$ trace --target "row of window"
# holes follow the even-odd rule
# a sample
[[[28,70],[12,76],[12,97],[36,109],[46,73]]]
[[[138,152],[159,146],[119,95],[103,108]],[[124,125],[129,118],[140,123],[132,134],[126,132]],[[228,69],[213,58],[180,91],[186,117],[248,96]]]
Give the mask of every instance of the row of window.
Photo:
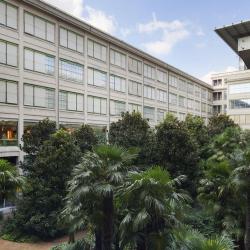
[[[40,17],[25,11],[24,16],[24,32],[50,42],[55,42],[55,24]],[[54,70],[54,57],[50,55],[46,55],[36,51],[37,52],[27,52],[26,55],[28,60],[33,58],[30,63],[26,61],[27,69],[34,70],[42,73],[53,74]],[[168,73],[157,69],[157,75],[156,72],[156,68],[147,64],[142,67],[142,61],[131,57],[128,58],[128,69],[133,72],[141,75],[143,73],[145,77],[158,80],[163,83],[168,83]],[[80,53],[84,53],[84,37],[67,29],[60,27],[59,34],[60,45]],[[17,7],[3,1],[1,1],[0,16],[0,24],[16,29],[17,29]],[[5,44],[1,43],[0,63],[8,64],[12,66],[17,66],[17,45],[7,43]],[[100,43],[90,39],[88,39],[87,50],[89,56],[98,59],[105,62],[107,58],[107,47]],[[173,75],[169,75],[169,84],[174,87],[178,87],[182,91],[186,91],[190,94],[194,94],[194,85],[176,77]],[[126,69],[126,55],[111,48],[110,53],[110,63]],[[81,73],[82,69],[76,66],[71,70],[69,69],[65,75],[70,75],[67,78],[79,81],[82,77]],[[72,68],[73,62],[70,66],[69,63],[66,65],[62,65],[68,68]],[[202,98],[206,98],[206,89],[205,92],[201,93]],[[195,91],[195,95],[200,95],[200,91]],[[66,77],[63,72],[63,77]],[[72,75],[76,75],[73,78]]]
[[[54,89],[47,88],[26,84],[24,86],[24,105],[29,106],[48,108],[53,109],[55,106],[55,93]],[[59,96],[59,106],[61,110],[78,111],[84,111],[83,106],[84,100],[82,94],[77,94],[72,92],[60,91]],[[12,81],[0,80],[0,102],[2,103],[17,104],[17,83]],[[104,110],[106,110],[106,99],[97,97],[90,97],[88,100],[88,111],[90,112],[103,114]],[[187,105],[189,109],[194,109],[198,111],[206,112],[206,104],[195,101],[191,99],[187,99]],[[111,115],[116,115],[121,113],[121,110],[125,111],[125,102],[119,102],[111,101]],[[168,97],[158,89],[158,100],[164,102]],[[179,107],[186,107],[186,98],[179,96]],[[140,105],[134,104],[131,106],[129,106],[129,110],[141,111]],[[177,104],[177,96],[170,94],[170,102]],[[243,104],[239,107],[239,100],[233,100],[238,104],[238,108],[242,108]],[[208,105],[208,113],[211,113],[210,106],[212,105]]]
[[[54,75],[55,69],[55,57],[41,52],[26,48],[25,47],[24,54],[24,68],[29,70],[38,72],[50,75]],[[59,64],[59,71],[60,77],[67,80],[71,80],[83,83],[84,70],[84,66],[78,63],[77,63],[62,59],[60,59]],[[16,67],[18,63],[17,60],[18,49],[17,45],[7,42],[0,40],[0,63],[5,64]],[[106,86],[107,77],[107,73],[94,69],[88,69],[88,83],[95,86],[104,87]],[[110,79],[111,83],[111,88],[118,91],[125,92],[125,79],[120,77],[115,77],[111,75]],[[141,96],[141,88],[139,87],[140,83],[133,82],[129,88],[130,92],[135,95]],[[146,97],[154,100],[154,91],[152,87],[145,88],[144,92]],[[180,81],[180,90],[186,90],[186,86],[189,86],[187,90],[191,94],[194,86],[190,84],[186,85],[186,81]],[[201,89],[202,98],[205,99],[207,98],[207,92],[205,89]],[[197,97],[200,95],[200,91],[196,90],[195,94]],[[170,85],[172,80],[178,78],[171,78]],[[209,97],[212,93],[208,93]]]

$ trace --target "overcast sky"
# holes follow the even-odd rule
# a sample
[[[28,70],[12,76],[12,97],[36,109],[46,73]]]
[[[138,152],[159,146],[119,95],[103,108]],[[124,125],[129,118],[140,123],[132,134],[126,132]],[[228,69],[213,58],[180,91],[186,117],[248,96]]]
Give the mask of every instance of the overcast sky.
[[[250,4],[249,0],[211,0],[207,1],[197,0],[44,0],[51,3],[75,16],[151,54],[180,69],[203,80],[208,81],[210,73],[235,70],[238,68],[238,59],[234,52],[214,33],[214,28],[250,19]]]

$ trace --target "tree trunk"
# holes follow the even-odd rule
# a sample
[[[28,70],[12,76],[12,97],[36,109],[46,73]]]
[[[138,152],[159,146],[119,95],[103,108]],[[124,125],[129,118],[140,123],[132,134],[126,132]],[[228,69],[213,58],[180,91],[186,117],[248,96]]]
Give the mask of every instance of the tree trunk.
[[[69,233],[69,239],[68,243],[70,244],[75,243],[75,236],[74,232],[70,232],[72,233]]]
[[[246,213],[246,221],[245,242],[245,250],[250,250],[250,192],[248,192],[247,197]]]
[[[103,234],[104,238],[103,239],[104,250],[111,250],[112,248],[113,239],[114,223],[114,214],[113,199],[113,195],[112,195],[109,197],[104,198],[103,203],[104,225],[103,223]]]
[[[100,229],[96,229],[95,232],[95,250],[103,250],[103,248],[102,241],[103,243],[102,235],[102,231]]]

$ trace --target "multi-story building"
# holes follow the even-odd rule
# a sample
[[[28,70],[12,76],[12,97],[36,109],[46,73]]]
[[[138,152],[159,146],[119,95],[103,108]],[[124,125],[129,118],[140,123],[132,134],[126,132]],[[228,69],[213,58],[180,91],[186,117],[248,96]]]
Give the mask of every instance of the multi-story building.
[[[22,134],[29,125],[46,118],[56,121],[57,125],[71,128],[78,127],[81,123],[86,123],[97,128],[109,129],[109,124],[120,117],[121,112],[135,110],[141,112],[144,118],[148,118],[152,126],[161,120],[167,112],[171,112],[181,119],[188,113],[199,115],[206,120],[212,112],[212,87],[184,72],[134,47],[87,24],[40,0],[0,0],[0,157],[8,157],[14,161],[21,159],[23,155],[18,146],[21,142]]]
[[[231,72],[225,72],[214,74],[211,78],[214,89],[213,96],[213,109],[215,113],[226,113],[237,123],[243,128],[250,129],[250,59],[250,21],[247,21],[216,29],[216,33],[227,43],[240,58],[239,63],[239,70]]]

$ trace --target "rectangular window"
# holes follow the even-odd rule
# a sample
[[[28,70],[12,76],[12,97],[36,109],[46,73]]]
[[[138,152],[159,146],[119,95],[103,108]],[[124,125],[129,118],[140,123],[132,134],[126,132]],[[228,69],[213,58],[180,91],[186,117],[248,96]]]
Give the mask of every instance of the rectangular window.
[[[129,71],[136,73],[141,75],[142,73],[142,62],[136,59],[129,57],[128,66]]]
[[[200,98],[201,94],[201,90],[200,87],[196,86],[195,87],[195,96],[199,98]]]
[[[83,112],[84,110],[84,97],[82,94],[72,93],[73,92],[60,91],[59,94],[59,106],[60,110],[76,111]]]
[[[5,80],[0,79],[0,103],[13,104],[17,104],[18,102],[18,89],[17,82],[16,82]]]
[[[17,7],[14,6],[10,4],[5,2],[6,1],[0,1],[0,24],[10,28],[17,29],[18,10]]]
[[[180,91],[187,92],[187,84],[184,80],[180,79],[179,80],[179,88],[178,88]]]
[[[159,122],[163,121],[166,113],[166,111],[161,109],[157,109],[157,121]]]
[[[104,61],[106,61],[107,57],[106,59],[107,55],[106,57],[107,50],[106,46],[103,45],[92,40],[88,39],[88,56]]]
[[[148,86],[145,85],[144,88],[144,97],[150,99],[155,99],[155,88]]]
[[[243,109],[250,108],[250,99],[237,99],[235,100],[230,100],[230,108],[233,109]]]
[[[157,70],[157,80],[162,83],[167,83],[168,81],[168,76],[167,72],[164,72],[160,70]]]
[[[55,24],[51,23],[44,19],[27,12],[25,12],[24,17],[24,29],[25,33],[32,35],[47,41],[52,42],[54,43],[55,39]]]
[[[213,86],[221,86],[222,84],[222,79],[217,79],[213,80]]]
[[[181,107],[185,108],[186,106],[186,98],[182,96],[179,96],[179,107]]]
[[[155,68],[149,65],[145,64],[144,65],[144,76],[151,79],[155,79]]]
[[[93,96],[88,96],[88,112],[91,113],[106,115],[107,113],[107,99]]]
[[[91,85],[97,86],[100,87],[106,87],[107,79],[107,73],[105,72],[103,72],[93,68],[88,68],[88,84]]]
[[[53,75],[55,70],[55,57],[41,52],[26,48],[24,50],[24,67],[25,69],[34,71],[50,75]]]
[[[177,104],[177,95],[172,93],[169,93],[169,103],[172,105],[176,106]]]
[[[193,100],[192,99],[188,99],[188,104],[187,102],[188,109],[193,109],[194,107]]]
[[[229,88],[229,94],[237,94],[246,93],[250,93],[250,83],[243,83],[239,84],[233,84],[231,85],[230,83]]]
[[[207,98],[207,93],[206,89],[203,89],[202,87],[201,91],[201,95],[202,99],[206,100]]]
[[[18,146],[18,123],[17,121],[13,121],[1,120],[0,123],[0,132],[1,130],[0,137],[0,147],[2,146],[6,147],[7,146]]]
[[[128,90],[129,94],[138,96],[142,96],[142,84],[131,80],[129,80],[129,88]]]
[[[144,118],[151,120],[149,121],[154,121],[155,117],[154,119],[155,111],[156,110],[152,107],[150,107],[144,106],[144,110],[143,108],[144,112]]]
[[[201,103],[201,110],[202,112],[206,112],[206,104],[205,103]]]
[[[110,75],[110,88],[116,91],[125,92],[126,90],[126,79],[118,76],[112,75]]]
[[[1,64],[5,64],[11,66],[17,67],[18,63],[18,46],[15,44],[11,43],[1,40],[0,41],[0,62]]]
[[[59,74],[61,78],[68,80],[77,81],[82,83],[83,85],[84,67],[84,66],[80,64],[66,60],[62,59],[60,59],[59,64]]]
[[[158,101],[166,103],[167,101],[167,92],[163,90],[157,89],[157,99]]]
[[[130,103],[129,104],[129,112],[132,113],[133,111],[138,112],[140,112],[141,114],[142,110],[142,106],[138,104]]]
[[[28,84],[24,84],[24,105],[26,106],[30,106],[46,108],[53,109],[55,108],[55,90],[53,89],[37,86]]]
[[[188,83],[187,88],[187,90],[188,94],[193,95],[194,93],[194,85],[190,83]]]
[[[126,106],[125,102],[116,101],[114,100],[110,100],[110,115],[114,115],[118,116],[122,114],[121,113],[126,111]]]
[[[201,109],[200,105],[201,105],[199,101],[195,101],[195,110],[199,112],[201,111]]]
[[[110,51],[110,63],[114,65],[118,66],[124,69],[126,68],[126,55],[125,55],[122,53],[112,49]]]
[[[64,28],[60,28],[60,45],[69,49],[76,51],[80,53],[84,53],[84,37],[75,33]]]
[[[177,88],[178,84],[178,78],[175,76],[170,74],[169,77],[169,85],[175,88]]]

